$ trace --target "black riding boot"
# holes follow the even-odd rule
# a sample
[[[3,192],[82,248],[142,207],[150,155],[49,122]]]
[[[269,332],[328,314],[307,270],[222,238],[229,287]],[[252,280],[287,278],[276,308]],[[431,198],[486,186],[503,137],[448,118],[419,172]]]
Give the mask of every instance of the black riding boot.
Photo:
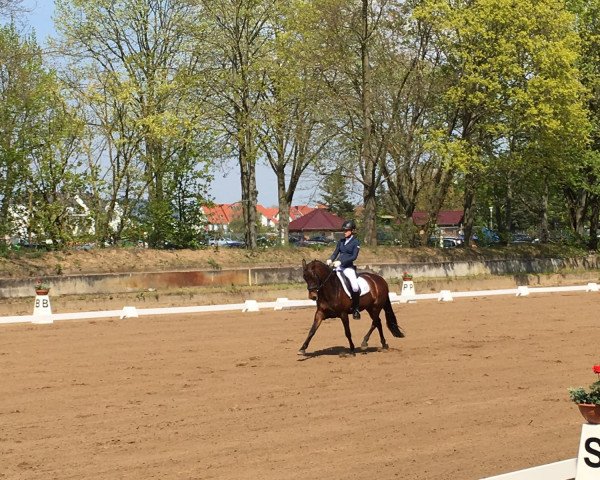
[[[357,320],[361,318],[360,315],[359,305],[360,301],[360,291],[356,291],[358,292],[352,292],[352,301],[353,319]]]

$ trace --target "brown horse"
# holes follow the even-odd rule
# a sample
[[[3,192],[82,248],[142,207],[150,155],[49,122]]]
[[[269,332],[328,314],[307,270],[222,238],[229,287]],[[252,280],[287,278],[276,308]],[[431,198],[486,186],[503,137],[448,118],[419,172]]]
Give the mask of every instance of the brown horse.
[[[317,301],[317,310],[315,314],[313,324],[305,341],[299,351],[299,355],[305,355],[310,342],[323,320],[329,318],[341,318],[350,347],[350,352],[354,353],[355,347],[352,340],[349,323],[349,315],[352,311],[352,305],[351,300],[345,292],[340,280],[333,269],[318,260],[314,260],[307,264],[303,259],[303,277],[307,284],[309,298]],[[370,292],[360,297],[360,310],[367,310],[373,322],[363,341],[360,348],[366,348],[371,334],[377,327],[383,349],[389,348],[384,337],[381,320],[379,316],[382,308],[385,312],[387,327],[395,337],[405,337],[398,324],[389,297],[389,288],[387,283],[381,276],[371,273],[363,273],[359,275],[369,283]]]

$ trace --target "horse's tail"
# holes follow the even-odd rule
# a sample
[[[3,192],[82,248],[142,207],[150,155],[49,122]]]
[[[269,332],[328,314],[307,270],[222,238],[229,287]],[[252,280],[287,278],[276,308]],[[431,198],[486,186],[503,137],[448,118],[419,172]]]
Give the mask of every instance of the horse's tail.
[[[386,321],[388,328],[395,338],[396,337],[402,338],[405,336],[403,332],[398,325],[396,316],[393,310],[391,302],[389,298],[388,298],[384,306],[385,315],[386,317]]]

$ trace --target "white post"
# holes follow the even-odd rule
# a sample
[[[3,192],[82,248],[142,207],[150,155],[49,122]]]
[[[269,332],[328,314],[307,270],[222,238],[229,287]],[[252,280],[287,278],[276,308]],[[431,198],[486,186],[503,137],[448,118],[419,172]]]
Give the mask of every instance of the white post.
[[[416,304],[416,294],[413,281],[411,280],[403,280],[402,285],[402,289],[400,293],[400,303],[404,303],[415,302]]]
[[[283,310],[283,309],[286,303],[287,305],[288,299],[287,297],[286,297],[280,297],[276,299],[274,310]]]
[[[593,282],[589,282],[591,283],[588,283],[586,288],[586,292],[599,292],[600,290],[600,289],[597,283]]]
[[[597,480],[600,476],[600,425],[586,423],[582,425],[582,430],[577,460],[576,480]]]
[[[136,307],[132,306],[124,306],[122,312],[120,316],[120,319],[131,318],[138,318],[138,313]]]
[[[441,290],[438,299],[438,301],[447,302],[452,302],[453,300],[453,298],[450,290]]]
[[[530,292],[529,291],[528,286],[518,286],[516,296],[528,296]]]
[[[52,316],[51,318],[52,313],[50,300],[48,294],[42,294],[40,295],[36,294],[33,313],[34,318],[31,323],[40,324],[53,324]]]
[[[259,306],[257,301],[255,300],[246,300],[243,307],[242,312],[258,312],[259,310]]]

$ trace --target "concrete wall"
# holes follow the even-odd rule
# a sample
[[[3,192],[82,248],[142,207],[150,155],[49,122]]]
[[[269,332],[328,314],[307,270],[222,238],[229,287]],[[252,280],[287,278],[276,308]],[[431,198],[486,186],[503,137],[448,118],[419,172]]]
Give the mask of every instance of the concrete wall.
[[[273,268],[264,267],[237,269],[128,273],[83,275],[67,275],[43,278],[51,285],[51,295],[118,293],[154,290],[163,291],[188,287],[235,286],[303,283],[302,274],[302,266]],[[437,262],[429,262],[398,264],[379,263],[359,265],[359,269],[378,273],[388,280],[401,278],[403,272],[407,271],[413,274],[415,278],[454,278],[499,275],[534,274],[596,270],[600,268],[600,259],[594,255],[582,258],[562,259],[510,259],[481,261]],[[0,279],[0,298],[23,297],[34,296],[33,279]]]

